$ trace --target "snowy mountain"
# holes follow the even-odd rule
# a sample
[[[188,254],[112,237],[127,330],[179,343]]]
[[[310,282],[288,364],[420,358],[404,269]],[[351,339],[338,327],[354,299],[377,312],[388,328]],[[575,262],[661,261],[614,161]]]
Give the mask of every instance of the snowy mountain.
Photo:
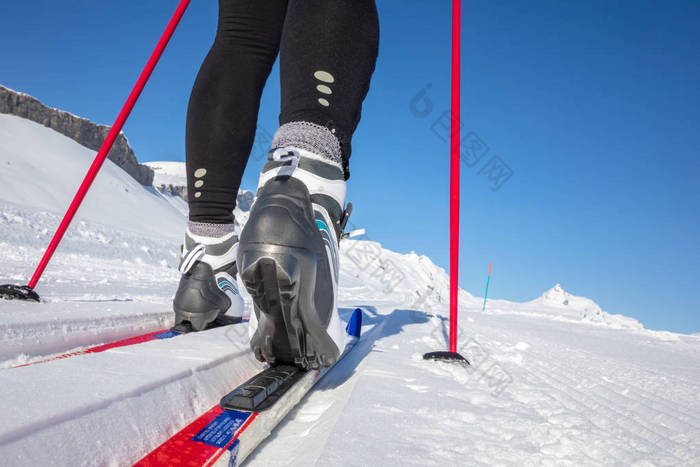
[[[621,327],[633,329],[642,329],[643,327],[638,321],[632,318],[619,315],[612,315],[603,311],[599,305],[589,298],[575,296],[565,291],[560,284],[556,284],[554,287],[546,291],[538,298],[522,305],[527,309],[532,309],[546,312],[558,317],[608,325],[615,327]]]
[[[186,190],[186,168],[184,162],[168,161],[150,161],[143,164],[149,167],[154,171],[154,176],[153,185],[157,187],[171,185],[176,188],[181,188]]]
[[[556,284],[554,287],[546,291],[537,299],[533,302],[543,305],[557,307],[565,307],[571,309],[580,310],[588,316],[599,316],[603,313],[600,308],[594,301],[587,298],[574,296],[565,291],[560,284]]]
[[[482,299],[461,290],[458,350],[472,362],[470,368],[422,360],[423,353],[446,347],[449,283],[447,273],[423,255],[395,253],[365,238],[341,241],[340,316],[360,307],[364,314],[363,337],[354,351],[330,372],[246,462],[249,466],[288,465],[698,465],[700,461],[700,337],[645,329],[633,319],[605,313],[593,300],[568,294],[559,284],[527,304],[489,299],[486,312],[481,312]],[[244,324],[19,367],[17,365],[168,328],[172,323],[171,301],[178,282],[178,251],[185,223],[183,200],[140,185],[108,160],[38,287],[43,304],[0,300],[0,455],[3,465],[132,465],[215,404],[221,396],[262,368],[249,351]],[[26,283],[95,153],[48,128],[14,116],[0,115],[0,283]],[[182,164],[150,163],[159,182],[182,186]]]
[[[0,201],[31,209],[62,215],[70,202],[94,158],[95,152],[56,132],[31,121],[15,116],[0,114],[0,166],[2,167]],[[76,219],[86,219],[107,226],[144,233],[169,236],[176,231],[179,236],[183,223],[182,216],[166,204],[161,197],[148,194],[147,188],[140,184],[110,160],[106,160]]]
[[[18,92],[0,85],[0,114],[8,114],[27,119],[40,124],[70,138],[86,148],[97,151],[110,131],[110,127],[98,124],[65,111],[47,106],[28,94]],[[150,186],[153,178],[153,173],[149,168],[138,163],[137,159],[124,134],[120,132],[108,154],[108,158],[132,176],[139,183]]]

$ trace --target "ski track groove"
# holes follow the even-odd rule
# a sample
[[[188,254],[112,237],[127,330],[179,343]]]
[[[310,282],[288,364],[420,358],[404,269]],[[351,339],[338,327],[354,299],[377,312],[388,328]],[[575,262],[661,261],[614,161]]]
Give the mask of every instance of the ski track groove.
[[[582,414],[587,421],[598,430],[608,436],[602,436],[602,438],[609,438],[612,433],[611,426],[617,424],[615,419],[608,414],[599,410],[595,410],[590,406],[586,404],[579,399],[573,397],[567,389],[556,384],[547,378],[536,372],[529,369],[526,371],[548,388],[544,392],[563,407],[575,413]],[[634,452],[619,445],[607,446],[607,454],[614,458],[617,464],[622,465],[626,464]],[[559,397],[555,397],[554,393],[558,393]]]
[[[531,370],[532,365],[527,365],[523,370],[529,375],[528,382],[543,395],[569,411],[581,415],[591,426],[595,427],[600,434],[595,434],[596,438],[607,440],[611,439],[614,432],[610,426],[618,425],[617,420],[607,412],[595,409],[578,398],[573,397],[569,389],[573,389],[568,384],[558,383],[550,379],[542,373]],[[628,465],[630,459],[639,454],[639,450],[633,450],[631,446],[624,446],[628,449],[623,448],[619,443],[611,445],[605,443],[605,454],[614,459],[616,465]],[[478,336],[472,332],[470,336],[478,342],[487,342],[492,339],[484,335]],[[543,407],[538,405],[534,410],[545,419],[550,418],[539,410]],[[646,440],[638,438],[644,444],[651,444]],[[538,365],[544,365],[543,361],[538,361]],[[595,463],[600,463],[600,457],[598,457]],[[553,425],[555,422],[548,421],[546,422]],[[514,403],[523,403],[516,400]]]
[[[42,337],[42,341],[27,348],[20,348],[12,357],[4,358],[0,363],[0,371],[8,370],[20,364],[39,364],[48,363],[54,359],[60,359],[62,355],[83,351],[89,348],[168,329],[169,314],[161,311],[155,311],[137,315],[117,316],[113,315],[100,320],[81,318],[62,323],[58,322],[41,321],[0,326],[0,335],[10,335],[10,330],[22,336],[33,333]],[[73,339],[59,339],[66,335],[59,333],[67,329],[75,334],[69,335]],[[138,329],[131,333],[130,329]]]
[[[630,386],[628,389],[636,395],[638,399],[641,399],[648,404],[644,407],[653,407],[653,404],[657,404],[663,407],[662,409],[657,409],[654,407],[653,409],[662,414],[668,414],[668,412],[675,412],[674,418],[683,424],[696,430],[700,430],[700,420],[696,417],[690,417],[689,414],[680,411],[673,406],[679,404],[664,398],[652,395],[638,387]]]
[[[631,410],[619,410],[616,403],[603,395],[600,391],[595,391],[595,397],[605,400],[608,404],[603,404],[592,402],[597,407],[604,407],[615,413],[620,417],[628,422],[616,421],[616,423],[630,433],[636,432],[638,437],[667,452],[680,460],[688,460],[692,458],[692,454],[686,455],[687,448],[665,435],[641,423],[630,414]],[[566,370],[562,367],[556,364],[550,362],[549,366],[559,371],[558,376],[550,377],[561,384],[567,385],[584,399],[590,402],[592,398],[576,388],[576,383],[571,378],[564,376]],[[622,398],[627,402],[630,398]],[[678,451],[683,451],[683,455],[679,454]]]
[[[688,380],[680,376],[666,373],[663,373],[657,369],[647,366],[643,366],[630,361],[626,361],[621,363],[616,359],[613,360],[615,366],[619,373],[626,371],[628,371],[633,368],[639,373],[653,375],[657,378],[669,380],[677,384],[663,384],[667,387],[675,387],[679,383],[684,386],[688,386],[698,388],[697,383]],[[588,350],[584,349],[576,349],[577,357],[584,355],[586,357],[582,360],[587,360],[591,361],[596,360],[600,360],[601,357]],[[609,367],[612,364],[610,358],[605,358],[605,365]],[[557,351],[561,352],[560,347]],[[564,350],[569,351],[569,349],[565,349]]]
[[[616,425],[623,432],[627,433],[631,439],[636,439],[641,445],[646,445],[650,452],[659,451],[661,448],[667,451],[652,440],[644,437],[630,428],[628,424],[623,424],[618,417],[612,416],[614,412],[622,418],[630,419],[623,414],[609,406],[597,403],[580,391],[571,385],[546,375],[546,371],[541,372],[528,368],[528,372],[542,381],[557,392],[573,402],[575,406],[585,409],[588,414],[586,417],[589,422],[611,437],[615,436],[615,430],[610,427]],[[635,454],[639,454],[641,450],[637,449],[632,451],[626,450],[629,455],[626,459],[615,456],[621,465],[629,463],[630,458]],[[596,419],[607,420],[608,424],[597,423]],[[680,460],[672,451],[668,453]]]
[[[669,412],[674,412],[675,419],[685,425],[700,431],[700,417],[694,416],[687,412],[682,411],[684,406],[659,394],[653,394],[639,386],[635,385],[624,386],[609,379],[608,384],[622,390],[620,392],[627,390],[632,391],[647,404],[644,408],[650,408],[665,415]],[[656,378],[674,379],[679,382],[684,380],[680,378],[674,378],[668,375],[664,375],[654,370],[650,370],[649,373],[653,373]],[[684,381],[683,386],[694,388],[698,391],[697,385]],[[639,373],[647,372],[643,367],[635,366]],[[677,387],[679,385],[665,384],[664,387]],[[664,409],[656,409],[654,405],[661,405]],[[639,404],[639,399],[634,401]],[[677,409],[681,406],[681,410]],[[633,378],[628,379],[633,380]]]
[[[608,381],[606,385],[598,383],[599,390],[603,391],[619,402],[626,403],[630,409],[635,409],[635,413],[639,413],[643,410],[649,412],[653,412],[656,416],[651,419],[657,421],[663,425],[664,422],[671,422],[685,426],[685,429],[698,430],[697,426],[676,415],[668,413],[670,411],[676,411],[675,408],[669,408],[665,411],[660,410],[649,404],[644,404],[638,399],[643,399],[647,403],[647,399],[635,392],[636,398],[628,397],[621,392],[627,390],[632,393],[631,386],[624,388],[620,391],[614,391],[608,386],[616,386],[621,389],[623,387],[615,384]],[[665,426],[663,427],[672,434],[679,434],[670,427]],[[584,382],[591,382],[585,378]]]
[[[649,399],[648,393],[641,388],[633,385],[624,386],[608,379],[605,384],[600,384],[601,389],[610,393],[613,397],[620,398],[629,402],[637,408],[641,408],[648,411],[652,411],[660,417],[683,425],[687,428],[700,431],[700,426],[697,424],[698,418],[682,412],[677,409],[680,404],[656,395],[654,399]],[[633,393],[636,397],[627,397],[622,393],[626,392]],[[657,405],[662,405],[662,409],[657,408]],[[613,387],[619,389],[613,391]]]
[[[595,382],[587,376],[582,376],[588,382],[599,387],[616,397],[641,407],[645,410],[651,410],[658,414],[696,430],[700,430],[700,419],[678,409],[684,407],[679,403],[651,393],[636,385],[630,383],[626,386],[609,379],[604,380],[605,384]],[[609,360],[602,361],[588,351],[577,352],[577,354],[571,357],[588,362],[596,362],[599,367],[603,365],[610,368],[611,364]],[[635,365],[636,372],[626,379],[630,381],[639,381],[641,376],[648,372],[644,367]],[[619,364],[615,363],[611,373],[621,374],[625,372],[629,373],[629,368],[621,368]],[[637,398],[625,397],[624,391],[632,391],[640,397]],[[560,375],[566,375],[568,370],[556,364],[551,365],[561,370]],[[650,373],[654,373],[656,377],[669,378],[651,369]],[[665,410],[656,409],[653,405],[659,402]],[[638,399],[642,399],[648,404],[643,406]],[[530,349],[525,353],[538,354]],[[611,387],[617,387],[619,391],[614,391]],[[686,383],[693,388],[696,384]],[[542,360],[542,355],[538,355],[538,359]],[[582,358],[580,354],[587,354]],[[669,411],[675,414],[670,416]],[[561,354],[561,349],[556,350]]]
[[[639,373],[652,375],[656,378],[667,380],[670,380],[672,384],[664,384],[665,387],[677,387],[679,384],[688,387],[693,387],[698,389],[698,385],[679,376],[660,372],[659,370],[649,367],[642,366],[634,363],[635,362],[624,362],[624,366],[616,361],[614,362],[619,372],[628,371],[633,368]],[[585,353],[590,360],[600,360],[600,357],[587,350],[582,350],[581,353]],[[610,361],[606,359],[606,365],[610,367]]]
[[[618,404],[601,393],[600,389],[610,392],[614,392],[601,383],[591,386],[596,389],[595,395],[606,401],[606,404],[600,404],[578,389],[582,383],[590,383],[591,379],[584,375],[581,380],[577,382],[565,375],[571,372],[571,368],[580,368],[581,355],[577,354],[571,358],[577,362],[569,368],[565,368],[558,364],[553,362],[551,358],[545,358],[531,347],[523,353],[532,356],[536,360],[540,367],[547,366],[557,371],[553,372],[534,370],[534,365],[524,365],[525,370],[570,399],[613,423],[646,444],[659,448],[681,461],[690,461],[697,458],[690,449],[671,438],[643,425],[646,420],[639,421],[626,413],[622,412],[616,408]],[[648,411],[649,407],[619,393],[614,396],[627,403],[631,402]],[[501,330],[500,335],[501,341],[519,341]],[[601,360],[585,351],[580,354],[589,354],[584,359],[589,363],[583,367],[589,367],[591,361]],[[687,426],[693,425],[676,416],[670,418]],[[570,397],[566,391],[566,387],[579,396],[578,400]],[[601,408],[617,414],[616,418],[604,414]],[[683,434],[679,431],[667,428],[674,434]],[[600,428],[589,416],[589,421]],[[629,462],[629,458],[624,461],[618,458],[621,463]],[[646,370],[636,372],[643,374]],[[552,374],[560,375],[559,379]],[[609,366],[609,360],[604,363]],[[639,416],[639,411],[633,413]],[[638,379],[628,378],[632,381]],[[667,403],[678,404],[671,401]],[[557,349],[560,354],[562,349]],[[540,345],[543,342],[538,339]],[[654,409],[658,413],[664,414]]]
[[[686,379],[680,376],[663,373],[656,369],[649,367],[642,366],[633,362],[625,362],[624,364],[627,369],[633,368],[639,372],[645,373],[652,374],[657,378],[659,378],[667,380],[671,380],[672,382],[679,383],[685,386],[693,386],[697,387],[697,384]],[[593,356],[594,354],[589,351],[583,351],[588,355]],[[665,386],[673,387],[673,384],[668,384]],[[615,363],[619,366],[621,364]]]

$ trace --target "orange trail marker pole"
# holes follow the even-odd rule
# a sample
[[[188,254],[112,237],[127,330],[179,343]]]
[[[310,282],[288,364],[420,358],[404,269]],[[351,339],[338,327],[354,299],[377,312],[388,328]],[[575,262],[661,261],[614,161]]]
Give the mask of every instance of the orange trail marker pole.
[[[492,261],[490,264],[486,288],[484,299],[483,308],[482,306],[482,311],[485,311],[485,307],[487,298],[488,291],[490,280],[492,268]]]

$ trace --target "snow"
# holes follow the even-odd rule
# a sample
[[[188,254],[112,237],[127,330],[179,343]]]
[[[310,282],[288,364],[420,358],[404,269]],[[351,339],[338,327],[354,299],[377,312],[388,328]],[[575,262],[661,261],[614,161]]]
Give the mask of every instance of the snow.
[[[186,186],[186,170],[184,162],[168,161],[152,161],[143,163],[143,164],[154,170],[154,178],[153,185],[158,186],[163,185]]]
[[[3,188],[0,194],[0,200],[31,208],[63,214],[94,158],[95,153],[70,139],[39,124],[15,116],[0,114],[0,160]],[[181,235],[182,216],[160,198],[144,195],[145,188],[112,162],[106,159],[103,167],[77,216],[77,220],[85,218],[103,225],[140,233],[161,236]],[[135,216],[134,212],[148,215]]]
[[[473,363],[470,367],[422,360],[423,353],[446,347],[449,276],[425,256],[392,252],[365,238],[341,242],[341,316],[360,306],[364,313],[363,337],[356,349],[328,374],[249,459],[248,466],[279,465],[698,465],[700,461],[700,337],[646,329],[634,319],[605,312],[592,300],[570,294],[558,284],[534,300],[524,303],[488,299],[486,312],[480,311],[483,299],[460,290],[459,351]],[[3,465],[123,465],[135,462],[216,403],[223,394],[262,368],[248,350],[245,324],[17,368],[19,364],[169,327],[172,323],[171,300],[178,283],[178,251],[185,219],[181,210],[156,190],[142,187],[108,160],[37,289],[45,302],[41,304],[0,301],[0,455]],[[17,117],[0,116],[0,283],[26,283],[95,153],[48,129]],[[185,176],[182,162],[163,168],[162,176]]]
[[[259,366],[235,328],[219,328],[203,334],[194,334],[111,350],[97,355],[86,355],[44,364],[6,370],[0,374],[0,384],[3,389],[3,426],[0,432],[0,446],[4,461],[17,465],[74,465],[112,463],[139,460],[135,455],[145,445],[158,445],[161,435],[168,432],[174,421],[181,423],[194,417],[219,401],[215,394],[226,393],[227,389],[252,373]],[[136,417],[147,413],[147,421],[143,418],[139,421]],[[26,404],[29,395],[32,404]]]

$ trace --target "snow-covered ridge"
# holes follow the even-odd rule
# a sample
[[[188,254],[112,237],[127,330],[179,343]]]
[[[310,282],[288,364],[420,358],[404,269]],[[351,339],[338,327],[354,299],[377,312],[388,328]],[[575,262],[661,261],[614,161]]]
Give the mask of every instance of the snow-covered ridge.
[[[575,296],[565,291],[560,284],[556,284],[554,287],[546,291],[538,298],[531,302],[553,307],[561,307],[576,310],[580,310],[587,317],[594,317],[602,315],[602,311],[598,304],[589,298]]]
[[[187,183],[186,176],[186,170],[185,163],[174,161],[150,161],[142,163],[154,170],[154,176],[153,185],[157,187],[163,185],[167,186],[172,185],[175,187],[186,187]]]
[[[545,292],[538,298],[523,304],[527,307],[550,312],[567,318],[580,320],[584,322],[606,324],[616,327],[638,329],[644,328],[638,321],[632,318],[619,315],[614,315],[603,311],[597,303],[589,298],[576,296],[571,294],[564,290],[560,284],[556,284],[555,286]]]
[[[0,114],[0,201],[8,202],[20,207],[35,209],[62,215],[75,194],[94,158],[95,152],[60,134],[35,122],[12,115]],[[135,231],[160,237],[171,237],[182,228],[183,222],[182,216],[151,189],[142,185],[108,159],[97,176],[76,217],[125,231]]]
[[[100,148],[110,130],[108,126],[94,123],[87,119],[79,117],[69,112],[47,106],[34,97],[24,93],[20,93],[0,85],[0,114],[8,114],[31,120],[70,138],[89,149],[96,151]],[[120,131],[107,157],[128,173],[141,184],[150,186],[153,174],[149,168],[139,164],[137,159],[124,134]]]

